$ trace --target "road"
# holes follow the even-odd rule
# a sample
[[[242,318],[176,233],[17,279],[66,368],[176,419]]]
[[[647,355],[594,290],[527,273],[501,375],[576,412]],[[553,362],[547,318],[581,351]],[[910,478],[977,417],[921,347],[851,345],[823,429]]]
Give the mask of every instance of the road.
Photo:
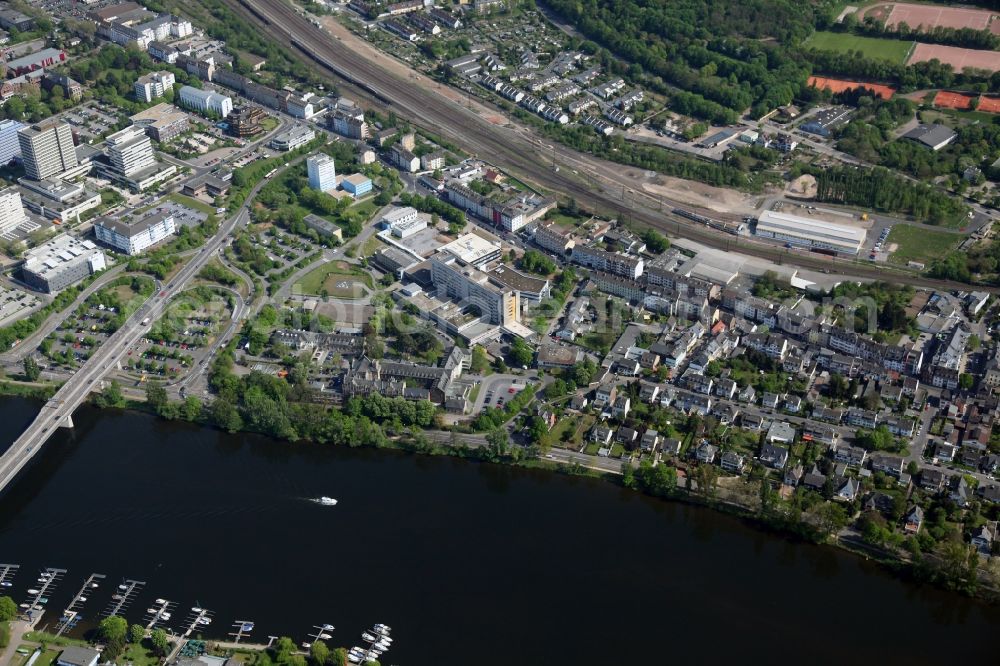
[[[327,32],[311,24],[282,0],[223,0],[236,11],[261,27],[264,34],[295,50],[344,82],[342,89],[382,107],[388,99],[395,114],[446,139],[475,154],[496,162],[542,187],[577,200],[581,204],[599,211],[626,213],[635,222],[731,252],[737,252],[791,265],[841,274],[849,278],[879,279],[934,288],[965,289],[967,285],[930,279],[868,265],[846,265],[826,257],[790,252],[777,246],[721,233],[669,213],[670,209],[681,204],[666,198],[658,198],[639,190],[634,174],[643,170],[608,162],[557,144],[542,143],[530,130],[508,121],[500,125],[440,93],[423,76],[411,71],[409,78],[401,76],[382,64],[390,57],[383,55],[371,60],[356,50],[337,43]]]
[[[234,230],[249,220],[249,207],[257,193],[270,179],[263,179],[252,191],[238,212],[221,225],[217,233],[170,281],[162,290],[158,289],[127,319],[124,325],[104,342],[43,407],[38,416],[0,458],[0,493],[41,448],[54,429],[62,425],[70,425],[73,412],[86,398],[102,377],[116,367],[131,346],[149,329],[142,321],[157,319],[168,307],[168,295],[182,291],[187,284],[222,246]]]
[[[550,462],[569,465],[575,464],[585,468],[605,473],[620,474],[621,470],[622,460],[607,458],[570,451],[564,449],[553,448],[541,458]],[[442,444],[450,444],[455,439],[461,444],[471,448],[481,448],[487,446],[486,437],[480,434],[466,434],[435,430],[423,432],[429,440]]]

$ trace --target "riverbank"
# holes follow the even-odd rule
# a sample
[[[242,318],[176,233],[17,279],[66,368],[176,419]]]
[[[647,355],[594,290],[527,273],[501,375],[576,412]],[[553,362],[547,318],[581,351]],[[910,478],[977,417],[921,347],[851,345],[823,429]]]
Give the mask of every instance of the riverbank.
[[[589,474],[554,473],[542,460],[510,464],[469,464],[453,455],[417,455],[394,448],[319,446],[159,419],[131,410],[96,409],[86,404],[74,414],[75,429],[56,431],[37,460],[8,489],[0,506],[0,549],[23,570],[11,593],[18,598],[39,567],[58,566],[69,572],[48,603],[58,615],[89,573],[101,572],[109,578],[82,609],[84,619],[70,636],[81,637],[94,625],[122,578],[146,581],[140,597],[125,613],[129,622],[139,622],[155,597],[177,602],[172,629],[180,630],[191,606],[211,609],[214,619],[206,638],[222,638],[236,619],[255,622],[251,642],[266,642],[267,635],[290,636],[299,645],[319,622],[336,626],[331,644],[352,645],[375,621],[390,624],[396,639],[388,660],[415,666],[461,662],[487,666],[553,664],[652,663],[668,650],[678,659],[705,660],[708,644],[712,662],[740,659],[767,663],[774,646],[758,638],[768,627],[783,626],[785,649],[806,652],[815,641],[815,627],[829,621],[830,603],[855,599],[850,612],[837,614],[842,637],[816,663],[838,663],[860,652],[880,661],[922,663],[951,656],[987,656],[989,648],[980,638],[1000,621],[1000,609],[927,586],[906,584],[869,560],[770,532],[723,512],[679,501],[659,501]],[[37,403],[10,397],[0,402],[0,436],[8,440],[37,409]],[[632,640],[637,618],[658,630],[641,642]],[[883,643],[887,633],[913,636],[899,646]],[[322,495],[338,498],[337,507],[324,507],[311,500]],[[715,646],[718,628],[725,627],[730,640]],[[947,641],[940,641],[942,617],[947,618]],[[606,612],[627,603],[632,613]],[[571,641],[551,641],[552,635],[573,636]]]
[[[584,454],[565,454],[569,462],[554,461],[548,453],[539,449],[490,443],[487,438],[454,430],[425,431],[410,428],[382,439],[347,443],[351,447],[365,447],[432,456],[441,456],[603,480],[618,487],[660,500],[709,509],[737,518],[751,527],[785,539],[834,548],[875,563],[912,584],[929,584],[992,603],[1000,601],[1000,570],[996,566],[979,568],[975,582],[953,577],[947,563],[929,553],[914,553],[901,549],[893,551],[865,541],[858,531],[839,524],[822,512],[796,511],[787,502],[767,501],[758,486],[743,482],[742,477],[699,477],[698,468],[681,463],[678,467],[663,466],[673,474],[665,484],[657,485],[640,477],[642,470],[654,475],[655,469],[623,465],[617,470],[607,469],[607,460]],[[195,414],[180,404],[173,408],[155,407],[146,402],[128,401],[127,408],[172,420]],[[201,409],[195,418],[185,419],[202,427],[218,428],[207,409]],[[269,436],[274,435],[246,428],[244,423],[241,432]],[[678,482],[678,472],[684,484]]]

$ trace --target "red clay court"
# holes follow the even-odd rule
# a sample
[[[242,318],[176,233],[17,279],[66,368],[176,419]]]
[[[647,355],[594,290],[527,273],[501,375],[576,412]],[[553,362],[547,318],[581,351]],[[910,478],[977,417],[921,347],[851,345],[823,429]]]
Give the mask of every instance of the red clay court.
[[[894,27],[904,22],[915,31],[919,26],[924,30],[940,27],[959,29],[966,28],[977,30],[991,30],[996,33],[1000,29],[1000,25],[994,26],[994,19],[997,15],[987,10],[904,3],[893,3],[886,22],[887,27]]]
[[[987,70],[992,72],[1000,70],[1000,52],[981,50],[968,49],[956,47],[917,43],[907,62],[908,65],[936,59],[943,63],[951,65],[956,72],[961,72],[966,68],[971,68]]]
[[[976,110],[991,113],[1000,113],[1000,98],[996,97],[978,96],[973,94],[944,91],[939,91],[936,95],[933,103],[934,107],[955,109],[962,110],[972,109],[974,100],[979,100],[975,106]]]
[[[944,91],[939,91],[936,95],[933,103],[936,107],[956,109],[970,109],[976,96],[967,94]]]
[[[836,93],[862,88],[873,90],[878,97],[888,100],[896,93],[895,89],[886,85],[862,82],[834,79],[824,77],[810,76],[808,80],[808,85],[820,89],[829,89],[831,92]]]

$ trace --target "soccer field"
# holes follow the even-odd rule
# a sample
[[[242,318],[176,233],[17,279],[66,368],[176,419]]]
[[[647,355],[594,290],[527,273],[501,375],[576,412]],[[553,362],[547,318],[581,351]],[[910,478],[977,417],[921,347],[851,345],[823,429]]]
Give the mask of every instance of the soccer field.
[[[845,33],[838,33],[818,31],[811,36],[805,43],[805,47],[841,52],[862,51],[867,57],[886,60],[899,64],[904,63],[913,45],[913,41],[864,37]]]

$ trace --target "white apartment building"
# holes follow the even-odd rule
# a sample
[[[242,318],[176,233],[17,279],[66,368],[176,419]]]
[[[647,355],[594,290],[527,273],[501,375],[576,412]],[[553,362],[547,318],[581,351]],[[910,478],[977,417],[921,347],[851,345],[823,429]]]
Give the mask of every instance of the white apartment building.
[[[214,92],[202,90],[188,86],[180,88],[179,95],[180,103],[187,108],[195,110],[201,113],[214,113],[225,119],[232,111],[233,107],[231,98]]]
[[[139,78],[134,85],[134,91],[136,99],[143,102],[149,102],[164,95],[165,91],[172,87],[175,82],[175,77],[173,73],[168,71],[160,71],[145,75]]]
[[[309,156],[306,160],[309,184],[312,189],[322,191],[330,191],[335,190],[337,185],[336,180],[335,160],[327,154],[317,154]]]
[[[20,191],[14,187],[8,187],[0,190],[0,235],[16,228],[21,224],[27,221],[27,217],[25,213],[21,198]]]
[[[103,218],[96,221],[94,225],[94,230],[97,240],[107,244],[129,255],[139,254],[152,245],[174,234],[176,230],[173,215],[167,212],[157,212],[133,223],[129,223],[119,219]]]

